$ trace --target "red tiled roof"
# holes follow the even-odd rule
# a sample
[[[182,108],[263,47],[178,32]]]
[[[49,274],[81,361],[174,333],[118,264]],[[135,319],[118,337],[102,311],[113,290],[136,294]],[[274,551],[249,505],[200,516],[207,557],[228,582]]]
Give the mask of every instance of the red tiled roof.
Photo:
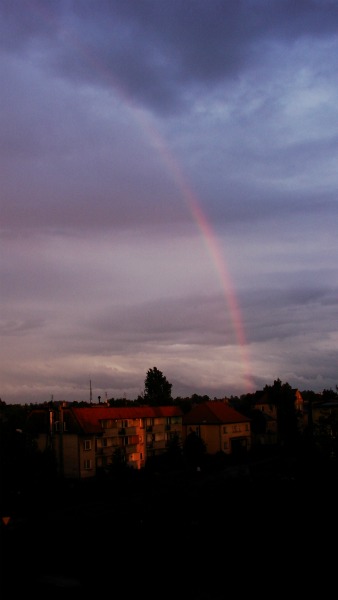
[[[204,423],[209,424],[236,423],[243,422],[248,422],[251,420],[237,411],[226,403],[221,401],[209,401],[197,405],[183,417],[183,425],[192,424],[200,424]]]
[[[97,406],[99,407],[78,408],[74,407],[71,409],[79,424],[85,433],[95,433],[102,432],[102,428],[100,424],[100,420],[115,419],[128,419],[164,417],[169,417],[182,416],[182,412],[180,408],[176,406],[150,407],[107,407]]]

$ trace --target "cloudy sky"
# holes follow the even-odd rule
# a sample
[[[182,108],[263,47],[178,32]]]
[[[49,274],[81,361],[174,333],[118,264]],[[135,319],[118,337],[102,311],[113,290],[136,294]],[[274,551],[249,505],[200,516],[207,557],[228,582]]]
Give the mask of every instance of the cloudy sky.
[[[61,400],[90,400],[90,381],[93,397],[134,399],[143,392],[147,370],[155,366],[169,379],[173,397],[206,394],[211,398],[245,394],[271,384],[278,378],[301,390],[335,389],[338,379],[338,3],[331,0],[4,0],[0,3],[1,127],[1,327],[0,398],[8,404]]]

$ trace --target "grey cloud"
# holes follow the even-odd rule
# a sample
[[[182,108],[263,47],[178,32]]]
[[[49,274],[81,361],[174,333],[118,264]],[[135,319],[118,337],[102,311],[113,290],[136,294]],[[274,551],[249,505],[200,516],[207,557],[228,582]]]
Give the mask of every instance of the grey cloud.
[[[77,331],[75,339],[70,339],[66,347],[79,349],[83,352],[97,350],[109,354],[113,352],[129,352],[132,346],[134,352],[154,343],[159,343],[164,346],[170,346],[176,343],[182,345],[197,344],[202,347],[211,344],[225,346],[236,343],[236,335],[231,317],[226,308],[224,298],[220,296],[195,296],[193,297],[162,299],[145,303],[128,306],[115,306],[108,309],[93,318],[75,325],[76,330],[79,326],[82,331]],[[64,337],[65,331],[59,334]]]
[[[260,0],[201,1],[55,0],[27,2],[4,0],[0,5],[0,34],[2,89],[0,98],[1,160],[1,317],[5,344],[1,356],[2,398],[27,400],[36,394],[40,398],[87,398],[89,374],[95,379],[95,395],[137,397],[148,368],[157,365],[175,384],[174,394],[200,392],[218,396],[245,392],[244,378],[249,374],[258,388],[278,377],[295,386],[318,389],[335,384],[337,334],[337,83],[338,7],[335,2]],[[235,327],[243,326],[247,344],[239,341]],[[252,355],[243,368],[243,350]]]
[[[22,319],[16,319],[2,320],[0,323],[0,329],[3,339],[7,336],[20,336],[28,334],[35,330],[40,329],[44,326],[44,321],[39,317],[34,317],[30,318],[25,315]]]
[[[248,343],[277,340],[289,340],[291,345],[295,336],[305,336],[312,334],[314,338],[319,337],[329,337],[332,332],[332,324],[338,317],[338,308],[336,300],[336,291],[325,288],[308,288],[304,287],[284,289],[261,288],[257,293],[250,291],[240,295],[245,330]]]

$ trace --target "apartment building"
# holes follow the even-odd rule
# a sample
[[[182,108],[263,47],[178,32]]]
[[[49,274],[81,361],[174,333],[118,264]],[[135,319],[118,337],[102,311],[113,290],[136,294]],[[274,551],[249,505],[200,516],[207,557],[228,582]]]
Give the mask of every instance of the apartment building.
[[[100,469],[105,470],[115,464],[123,464],[135,469],[140,469],[145,466],[147,459],[165,452],[173,439],[177,439],[178,444],[182,445],[182,413],[180,408],[176,406],[152,407],[112,407],[97,405],[81,408],[69,406],[62,402],[58,408],[34,409],[28,418],[27,427],[36,439],[40,451],[50,449],[56,458],[58,473],[66,478],[83,479],[95,477]]]

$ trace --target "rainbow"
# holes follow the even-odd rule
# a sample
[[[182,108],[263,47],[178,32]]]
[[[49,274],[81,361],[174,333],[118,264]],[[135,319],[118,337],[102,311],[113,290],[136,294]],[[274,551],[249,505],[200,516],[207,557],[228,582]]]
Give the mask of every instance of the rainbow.
[[[131,102],[118,88],[118,93],[122,95],[126,104],[131,111],[135,119],[155,149],[159,152],[163,163],[174,180],[179,191],[186,203],[194,221],[198,226],[215,269],[218,275],[231,318],[240,353],[244,384],[247,393],[251,393],[255,390],[251,372],[251,366],[243,321],[239,304],[231,279],[224,256],[223,256],[217,236],[201,206],[197,196],[187,181],[178,163],[170,152],[166,143],[155,127],[150,124],[149,120],[142,111]]]
[[[252,393],[255,389],[251,374],[251,362],[249,356],[243,321],[239,304],[231,279],[224,256],[223,256],[217,236],[205,214],[202,209],[199,201],[191,186],[187,182],[180,168],[157,131],[151,130],[142,118],[141,123],[143,128],[154,143],[156,147],[160,152],[164,162],[167,166],[175,181],[188,207],[191,214],[201,233],[210,256],[219,278],[224,295],[230,314],[234,330],[240,351],[244,382],[247,393]]]
[[[185,201],[194,221],[202,235],[207,249],[219,278],[223,292],[230,314],[236,338],[239,346],[245,387],[248,393],[254,391],[254,385],[250,374],[251,370],[247,344],[242,316],[237,298],[228,270],[226,262],[221,250],[216,234],[202,209],[199,201],[191,186],[187,182],[179,165],[170,152],[166,143],[158,131],[150,122],[148,118],[131,99],[112,75],[110,70],[101,60],[96,57],[94,52],[83,44],[76,33],[65,28],[63,32],[63,41],[70,46],[72,51],[83,57],[86,63],[97,73],[103,76],[104,80],[112,87],[117,95],[130,110],[132,115],[151,143],[159,153],[165,166],[172,177]],[[38,15],[47,22],[51,17],[46,13]]]

